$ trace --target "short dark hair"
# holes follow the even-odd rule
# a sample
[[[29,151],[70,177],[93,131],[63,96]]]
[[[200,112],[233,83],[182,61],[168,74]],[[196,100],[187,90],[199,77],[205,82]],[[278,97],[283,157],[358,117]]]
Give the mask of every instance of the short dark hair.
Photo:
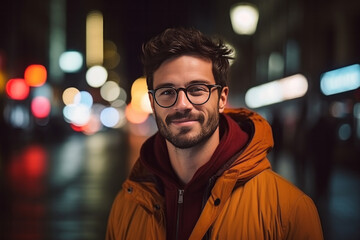
[[[151,39],[142,46],[142,60],[144,68],[144,72],[147,80],[148,89],[153,89],[153,76],[155,72],[165,60],[187,54],[192,54],[212,61],[212,70],[216,83],[222,86],[227,86],[227,81],[229,69],[229,59],[232,59],[231,55],[232,51],[225,45],[221,39],[214,40],[200,32],[199,30],[192,28],[170,28]]]

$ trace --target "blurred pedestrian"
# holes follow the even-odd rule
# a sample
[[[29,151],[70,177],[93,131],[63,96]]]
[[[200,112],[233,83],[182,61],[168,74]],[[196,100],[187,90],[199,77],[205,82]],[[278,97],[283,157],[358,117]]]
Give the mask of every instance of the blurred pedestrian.
[[[213,40],[194,29],[175,28],[166,30],[143,46],[143,60],[151,104],[159,131],[145,142],[141,149],[139,158],[115,200],[110,214],[106,239],[287,239],[323,239],[318,213],[311,199],[290,183],[272,171],[266,155],[273,146],[272,131],[266,120],[254,112],[244,109],[225,109],[229,91],[227,79],[231,51],[220,41]]]

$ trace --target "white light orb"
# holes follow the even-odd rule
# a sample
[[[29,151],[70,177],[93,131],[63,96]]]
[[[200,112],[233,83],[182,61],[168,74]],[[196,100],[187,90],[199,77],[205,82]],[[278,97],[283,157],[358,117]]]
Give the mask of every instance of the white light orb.
[[[99,66],[94,66],[88,69],[88,70],[86,73],[86,80],[90,87],[98,88],[102,86],[106,81],[107,80],[108,74],[107,70],[103,67],[98,65]]]

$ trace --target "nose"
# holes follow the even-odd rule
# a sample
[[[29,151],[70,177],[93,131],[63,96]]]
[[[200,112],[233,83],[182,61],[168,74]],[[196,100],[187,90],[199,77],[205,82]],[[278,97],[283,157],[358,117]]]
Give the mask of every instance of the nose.
[[[180,109],[187,109],[192,107],[192,105],[190,101],[188,99],[186,95],[184,89],[183,91],[182,89],[178,91],[178,95],[175,105],[174,104],[175,109],[179,110]]]

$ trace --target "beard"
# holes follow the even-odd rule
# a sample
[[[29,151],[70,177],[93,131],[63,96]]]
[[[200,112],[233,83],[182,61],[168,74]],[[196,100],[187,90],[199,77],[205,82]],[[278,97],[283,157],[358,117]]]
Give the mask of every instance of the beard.
[[[188,112],[176,112],[175,114],[167,116],[164,122],[161,118],[157,116],[156,112],[154,111],[156,121],[160,134],[172,144],[177,148],[184,149],[188,148],[193,147],[206,141],[213,135],[219,124],[219,112],[214,112],[210,114],[206,122],[205,123],[205,118],[202,114],[197,115],[191,114]],[[197,121],[199,122],[201,127],[200,132],[193,136],[188,136],[188,133],[194,128],[185,126],[180,128],[178,133],[176,134],[171,131],[169,126],[173,120],[179,119],[183,119],[187,119]]]

